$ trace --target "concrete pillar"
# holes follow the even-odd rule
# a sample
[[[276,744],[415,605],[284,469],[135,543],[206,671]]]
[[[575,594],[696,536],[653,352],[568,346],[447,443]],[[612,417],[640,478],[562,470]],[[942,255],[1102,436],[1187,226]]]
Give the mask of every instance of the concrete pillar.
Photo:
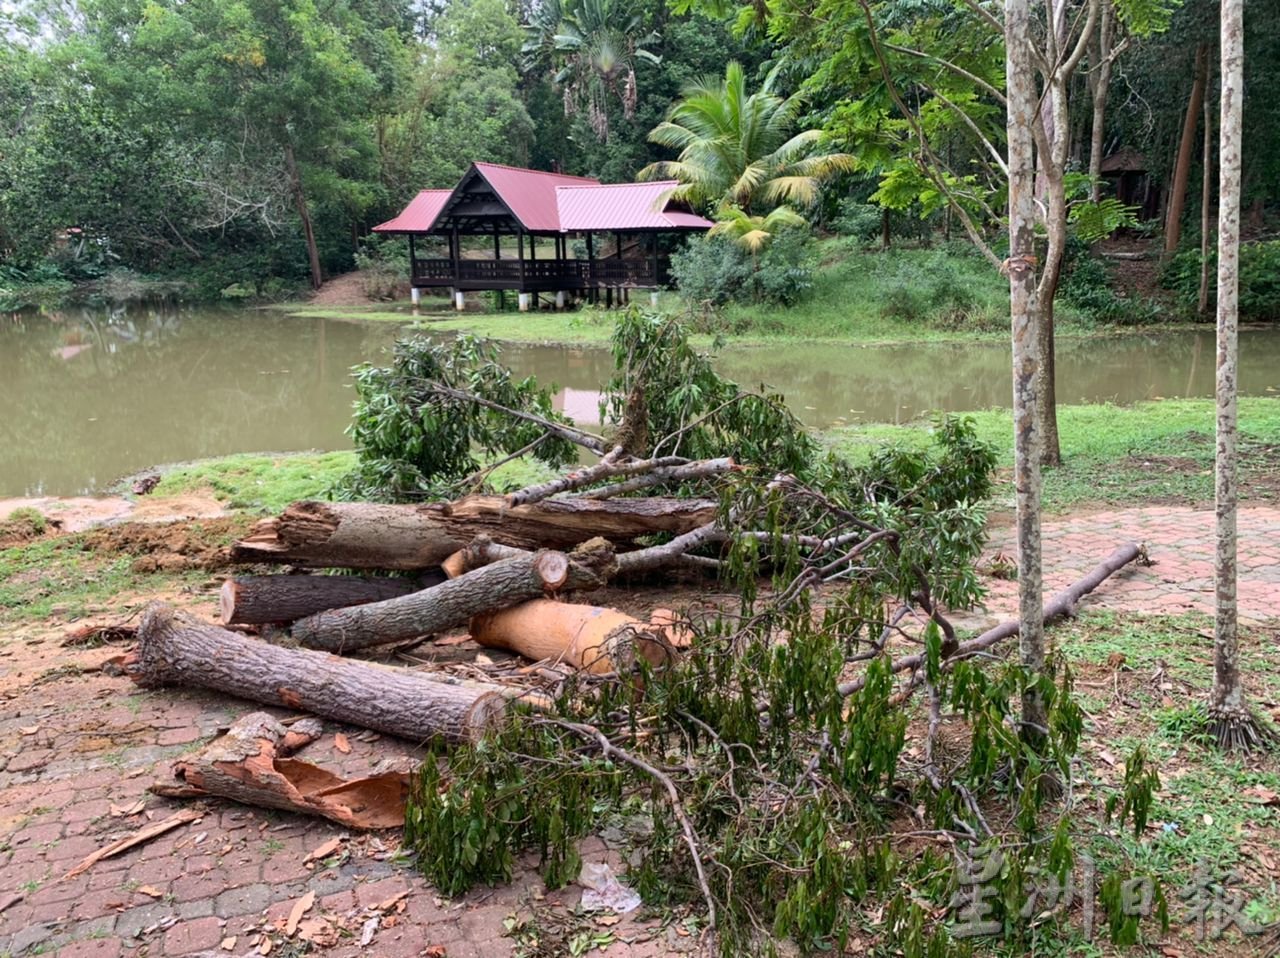
[[[655,308],[659,305],[659,290],[651,290],[649,295],[650,305]]]
[[[416,287],[411,287],[411,299],[412,305],[416,306],[420,305],[421,295],[421,290]]]
[[[530,294],[524,292],[518,293],[518,308],[520,312],[528,312],[530,307]]]
[[[557,292],[555,302],[556,309],[564,309],[566,305],[566,293],[562,290]]]
[[[455,309],[460,312],[465,309],[465,293],[461,290],[455,290],[454,295],[454,299]]]

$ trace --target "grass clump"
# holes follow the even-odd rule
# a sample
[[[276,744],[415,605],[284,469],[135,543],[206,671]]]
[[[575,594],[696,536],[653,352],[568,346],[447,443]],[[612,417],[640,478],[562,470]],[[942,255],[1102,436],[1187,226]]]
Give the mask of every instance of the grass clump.
[[[36,509],[29,507],[21,507],[11,511],[6,518],[0,521],[0,543],[17,543],[38,538],[46,532],[48,525],[46,517]]]
[[[241,454],[182,465],[166,471],[153,493],[157,496],[173,496],[208,490],[220,501],[232,508],[266,512],[279,511],[292,502],[303,499],[325,498],[338,479],[351,470],[355,462],[354,452],[346,451],[320,453],[274,454]]]

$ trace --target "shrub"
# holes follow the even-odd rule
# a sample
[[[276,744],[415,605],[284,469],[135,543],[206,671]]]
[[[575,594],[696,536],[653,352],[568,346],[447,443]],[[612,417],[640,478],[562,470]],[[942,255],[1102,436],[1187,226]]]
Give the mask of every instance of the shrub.
[[[1074,255],[1070,253],[1058,290],[1060,301],[1078,310],[1085,319],[1098,323],[1113,325],[1141,325],[1159,321],[1163,316],[1158,304],[1149,299],[1125,297],[1117,294],[1111,284],[1110,274],[1105,263],[1098,258],[1083,252]]]
[[[355,257],[365,295],[374,300],[395,300],[405,285],[410,271],[407,246],[401,237],[370,236],[365,239]]]
[[[1280,240],[1242,244],[1240,248],[1239,289],[1239,316],[1242,321],[1274,321],[1280,318]],[[1161,275],[1161,285],[1174,292],[1181,307],[1189,314],[1197,305],[1200,278],[1201,258],[1198,249],[1187,249],[1177,254],[1167,265]],[[1216,301],[1216,273],[1217,255],[1214,249],[1210,254],[1209,301],[1211,308]]]
[[[882,224],[882,213],[881,208],[873,204],[857,201],[851,197],[841,201],[838,214],[832,217],[829,224],[832,230],[839,234],[849,236],[861,242],[871,241],[879,235]]]
[[[732,302],[764,302],[779,305],[794,305],[812,293],[816,256],[812,236],[804,228],[781,231],[764,250],[754,256],[727,238],[707,236],[693,240],[671,256],[671,272],[684,296],[690,303],[722,306]]]

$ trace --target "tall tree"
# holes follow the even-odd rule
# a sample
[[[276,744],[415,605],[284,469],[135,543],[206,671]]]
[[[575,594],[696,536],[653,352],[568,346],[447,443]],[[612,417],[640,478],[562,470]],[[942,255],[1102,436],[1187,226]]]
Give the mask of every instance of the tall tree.
[[[1193,81],[1187,104],[1165,219],[1164,249],[1166,256],[1176,251],[1181,239],[1182,220],[1200,115],[1208,74],[1208,44],[1197,45],[1193,70]]]
[[[1221,91],[1219,155],[1220,183],[1218,235],[1215,501],[1216,510],[1215,623],[1214,681],[1209,706],[1212,733],[1221,747],[1250,749],[1262,745],[1267,737],[1246,701],[1239,663],[1237,599],[1237,398],[1239,242],[1241,194],[1244,44],[1243,0],[1221,0]]]
[[[749,92],[743,65],[731,60],[722,79],[704,79],[688,85],[666,119],[650,133],[651,141],[680,152],[677,160],[655,162],[640,172],[640,179],[675,178],[682,183],[674,195],[699,205],[731,204],[748,213],[762,213],[785,202],[808,207],[816,201],[821,181],[854,167],[854,157],[830,150],[826,136],[820,129],[795,130],[801,110],[800,98],[780,96],[774,89],[774,73],[757,92]]]
[[[1036,682],[1044,670],[1046,658],[1043,613],[1040,516],[1041,500],[1041,431],[1037,405],[1043,400],[1039,380],[1046,374],[1041,364],[1039,290],[1036,278],[1035,231],[1035,132],[1041,121],[1032,54],[1031,20],[1027,0],[1005,0],[1006,73],[1010,251],[1003,267],[1009,278],[1013,361],[1013,404],[1018,557],[1020,661],[1027,674],[1022,703],[1022,738],[1036,745],[1042,741],[1047,724],[1045,704]]]
[[[658,34],[646,26],[643,14],[637,11],[635,0],[544,0],[531,18],[524,50],[528,69],[551,65],[555,70],[555,83],[562,88],[566,115],[585,110],[595,135],[603,142],[610,137],[609,101],[620,102],[625,118],[633,117],[638,100],[637,64],[644,62],[657,66],[661,59],[651,49],[660,41]]]

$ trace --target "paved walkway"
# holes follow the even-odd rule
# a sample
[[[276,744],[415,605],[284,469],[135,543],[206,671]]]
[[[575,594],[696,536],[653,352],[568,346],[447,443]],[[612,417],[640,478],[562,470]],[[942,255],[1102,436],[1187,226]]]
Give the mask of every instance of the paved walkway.
[[[1054,594],[1083,576],[1120,544],[1133,540],[1146,546],[1152,565],[1132,564],[1109,579],[1084,604],[1089,607],[1164,614],[1214,613],[1214,513],[1181,507],[1139,508],[1055,518],[1045,522],[1042,528],[1046,595]],[[1238,599],[1241,618],[1256,622],[1280,618],[1280,507],[1241,508],[1238,517]],[[1003,620],[1017,611],[1017,583],[1009,580],[988,580],[987,611]],[[993,536],[983,560],[988,562],[997,554],[1016,560],[1016,531],[1010,527]]]
[[[299,953],[284,931],[291,905],[313,890],[317,897],[304,928],[325,956],[468,958],[511,955],[514,942],[503,935],[506,917],[535,905],[575,903],[577,888],[548,893],[528,869],[510,887],[479,890],[452,902],[442,899],[396,855],[397,834],[345,837],[339,850],[316,863],[307,857],[345,831],[327,822],[210,802],[204,819],[96,866],[72,881],[59,880],[83,855],[172,813],[175,803],[147,795],[146,786],[167,776],[173,758],[207,740],[250,705],[192,691],[140,692],[96,669],[119,648],[66,649],[56,625],[6,636],[0,644],[0,923],[0,955],[175,956],[215,949],[229,955]],[[1053,519],[1044,527],[1047,588],[1055,591],[1079,577],[1123,540],[1145,541],[1154,565],[1129,567],[1085,601],[1094,606],[1160,613],[1212,611],[1212,514],[1158,507]],[[1280,508],[1251,508],[1241,512],[1241,607],[1250,618],[1274,618],[1280,605]],[[307,748],[302,757],[350,774],[368,771],[381,759],[414,754],[408,745],[329,723],[326,737]],[[693,943],[675,931],[628,920],[607,928],[623,940],[607,948],[609,958],[676,954]],[[991,579],[988,613],[1007,618],[1015,604],[1015,583]],[[185,599],[200,615],[215,615],[216,583]],[[989,554],[1015,555],[1011,529],[995,535]],[[583,849],[589,861],[615,857],[597,838]],[[352,752],[340,753],[332,736],[345,730]],[[377,917],[371,945],[358,946],[363,929]]]

